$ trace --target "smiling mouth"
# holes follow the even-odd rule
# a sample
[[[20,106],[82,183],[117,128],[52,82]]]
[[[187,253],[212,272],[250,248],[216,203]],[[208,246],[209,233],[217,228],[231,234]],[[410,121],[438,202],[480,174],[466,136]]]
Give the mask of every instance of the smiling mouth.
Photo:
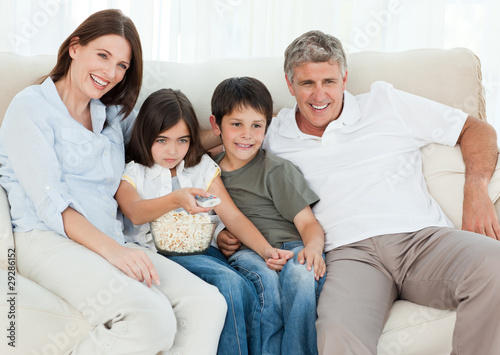
[[[329,103],[321,106],[318,106],[311,104],[310,105],[313,109],[318,110],[322,110],[326,109],[329,105]]]
[[[252,146],[253,148],[253,144],[245,144],[235,143],[236,146],[240,148],[247,149],[251,148]]]
[[[102,88],[106,87],[109,83],[92,74],[90,74],[90,76],[95,84]]]

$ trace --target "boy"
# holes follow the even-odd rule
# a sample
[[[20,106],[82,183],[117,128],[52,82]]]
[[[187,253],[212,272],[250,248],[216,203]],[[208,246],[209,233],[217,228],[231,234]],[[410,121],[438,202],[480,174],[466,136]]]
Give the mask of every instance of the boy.
[[[315,322],[316,318],[316,302],[324,279],[325,265],[323,257],[324,231],[312,213],[310,206],[319,200],[315,193],[310,190],[299,169],[288,161],[260,149],[272,117],[272,98],[264,84],[253,78],[243,77],[226,79],[215,89],[212,99],[212,114],[210,120],[214,133],[221,136],[225,151],[214,158],[222,170],[221,176],[226,188],[237,206],[260,231],[273,247],[294,251],[294,258],[287,261],[279,274],[271,270],[258,254],[242,245],[228,260],[231,265],[253,282],[258,292],[262,310],[261,314],[262,354],[317,354]]]

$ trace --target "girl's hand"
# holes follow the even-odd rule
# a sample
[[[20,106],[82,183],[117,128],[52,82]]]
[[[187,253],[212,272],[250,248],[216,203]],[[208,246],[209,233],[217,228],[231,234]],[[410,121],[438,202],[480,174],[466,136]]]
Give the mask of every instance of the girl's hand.
[[[318,280],[325,275],[326,269],[326,265],[322,255],[322,250],[315,248],[306,246],[299,252],[298,257],[298,263],[302,264],[306,263],[307,268],[309,271],[314,270],[315,275],[315,279]]]
[[[215,207],[206,207],[206,208],[198,206],[194,197],[198,195],[208,197],[211,195],[206,190],[198,188],[189,188],[182,188],[174,191],[171,193],[175,195],[176,200],[180,207],[184,208],[187,212],[191,214],[204,213],[208,212]]]
[[[265,249],[264,258],[266,261],[266,265],[271,269],[276,271],[280,271],[289,259],[293,258],[294,254],[293,251],[274,248]]]
[[[153,284],[160,285],[160,280],[156,270],[152,262],[143,250],[132,249],[119,245],[106,252],[104,256],[106,260],[132,278],[141,282],[145,282],[151,288]]]

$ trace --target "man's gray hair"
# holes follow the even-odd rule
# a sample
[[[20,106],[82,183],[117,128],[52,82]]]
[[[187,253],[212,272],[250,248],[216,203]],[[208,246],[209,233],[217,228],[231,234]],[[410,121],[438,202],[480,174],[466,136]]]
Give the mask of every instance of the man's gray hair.
[[[313,30],[305,33],[298,37],[289,45],[285,51],[284,70],[291,83],[293,80],[293,72],[294,68],[307,63],[318,63],[331,61],[338,63],[343,77],[344,78],[347,68],[346,56],[341,42],[336,37],[329,35],[317,30]]]

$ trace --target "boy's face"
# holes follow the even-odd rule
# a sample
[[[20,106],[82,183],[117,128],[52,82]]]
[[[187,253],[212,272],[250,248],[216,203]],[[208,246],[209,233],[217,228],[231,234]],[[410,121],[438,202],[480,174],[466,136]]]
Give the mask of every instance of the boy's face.
[[[251,108],[245,107],[235,110],[231,113],[223,117],[220,128],[216,123],[213,115],[210,119],[213,130],[216,135],[220,135],[223,143],[226,155],[222,162],[224,170],[235,170],[245,165],[255,157],[259,150],[264,140],[266,127],[266,118],[260,113]]]

